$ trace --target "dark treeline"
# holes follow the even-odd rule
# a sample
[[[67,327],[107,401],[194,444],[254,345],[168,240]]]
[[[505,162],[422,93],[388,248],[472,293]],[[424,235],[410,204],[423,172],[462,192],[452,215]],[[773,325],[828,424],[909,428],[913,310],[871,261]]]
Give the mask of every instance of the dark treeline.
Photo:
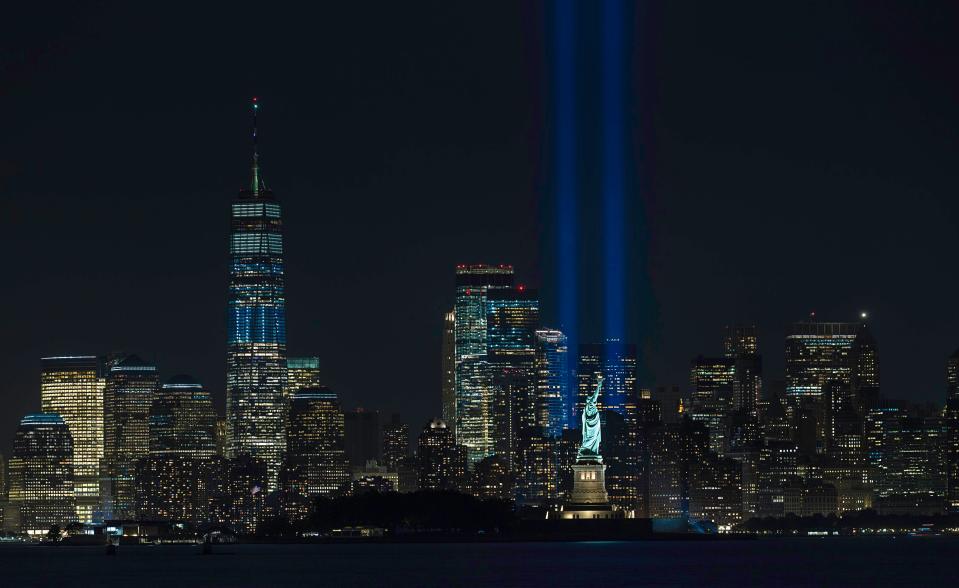
[[[257,534],[264,536],[277,536],[292,535],[297,531],[308,530],[322,532],[345,527],[365,526],[380,527],[395,532],[426,532],[430,531],[468,533],[486,532],[495,533],[509,528],[516,522],[516,515],[510,502],[501,500],[483,500],[454,491],[419,491],[411,493],[382,493],[371,491],[352,496],[316,499],[315,509],[309,518],[294,525],[283,519],[275,519],[264,524]]]
[[[827,531],[848,532],[854,529],[881,530],[911,530],[926,526],[939,530],[959,526],[959,514],[939,515],[881,515],[870,508],[856,513],[845,513],[841,518],[833,514],[827,516],[817,515],[800,517],[790,513],[781,518],[753,518],[737,526],[739,530],[751,532],[788,532],[795,531],[803,533],[811,531]]]

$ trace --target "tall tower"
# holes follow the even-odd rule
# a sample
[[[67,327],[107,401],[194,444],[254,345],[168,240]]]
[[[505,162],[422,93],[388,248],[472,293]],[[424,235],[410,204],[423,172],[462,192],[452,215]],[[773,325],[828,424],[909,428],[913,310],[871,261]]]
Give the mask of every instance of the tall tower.
[[[547,434],[552,437],[560,437],[564,428],[572,428],[572,401],[569,391],[570,375],[568,365],[568,350],[566,336],[560,330],[540,329],[536,331],[536,355],[535,359],[536,375],[536,426],[545,427]]]
[[[12,457],[9,464],[10,472],[9,498],[15,520],[6,522],[9,527],[36,537],[45,535],[52,525],[64,526],[74,521],[76,514],[73,471],[73,441],[68,427],[60,415],[47,413],[34,413],[22,418],[15,434]]]
[[[95,511],[100,505],[100,463],[104,456],[103,390],[102,363],[97,356],[63,356],[41,358],[41,408],[44,413],[59,414],[69,428],[73,443],[74,488],[76,496],[77,520],[81,522],[91,522]]]
[[[287,454],[287,483],[289,487],[310,498],[337,495],[350,482],[350,469],[344,446],[344,415],[336,394],[327,387],[303,389],[293,394],[290,400],[289,434]]]
[[[501,456],[511,471],[517,467],[520,436],[528,435],[536,424],[535,399],[535,374],[536,330],[539,324],[539,302],[537,292],[523,286],[490,290],[487,294],[487,355],[493,399],[493,423],[494,451]]]
[[[258,104],[253,98],[253,156],[251,185],[232,203],[231,256],[229,291],[227,393],[227,452],[230,457],[245,455],[261,460],[267,464],[269,490],[276,489],[285,445],[285,406],[284,391],[287,379],[284,274],[281,209],[271,190],[266,187],[261,174],[258,154],[256,120]]]
[[[104,392],[104,485],[101,489],[105,518],[135,518],[135,468],[137,460],[149,456],[150,444],[150,411],[158,389],[157,367],[148,364],[135,355],[129,355],[121,359],[110,361]]]
[[[452,310],[446,313],[445,312],[441,354],[442,352],[442,386],[441,390],[442,410],[442,416],[444,421],[452,423],[455,419],[456,408],[455,387],[455,314]]]
[[[458,265],[456,270],[455,331],[455,407],[456,413],[454,435],[457,444],[465,445],[470,465],[494,453],[493,398],[488,358],[487,323],[487,295],[490,290],[512,287],[513,283],[513,267],[506,265],[482,265]]]

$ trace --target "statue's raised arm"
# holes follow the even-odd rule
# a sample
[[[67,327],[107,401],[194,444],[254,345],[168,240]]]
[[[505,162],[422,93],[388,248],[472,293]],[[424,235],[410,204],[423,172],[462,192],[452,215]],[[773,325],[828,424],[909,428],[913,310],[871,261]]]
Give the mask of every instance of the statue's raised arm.
[[[602,374],[597,374],[597,384],[595,389],[588,401],[590,405],[591,404],[595,405],[602,390],[604,379]]]

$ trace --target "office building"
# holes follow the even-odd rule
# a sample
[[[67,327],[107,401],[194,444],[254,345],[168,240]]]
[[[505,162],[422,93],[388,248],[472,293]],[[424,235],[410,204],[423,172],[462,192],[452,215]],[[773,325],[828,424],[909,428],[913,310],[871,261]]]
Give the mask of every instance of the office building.
[[[286,488],[308,497],[333,496],[348,490],[350,479],[350,468],[344,445],[344,414],[340,406],[337,395],[327,387],[302,389],[291,397],[287,454]]]
[[[314,356],[309,357],[287,357],[287,375],[286,398],[288,399],[294,393],[307,388],[316,388],[321,386],[320,377],[319,358]]]
[[[418,480],[418,487],[422,490],[466,490],[467,460],[467,450],[463,445],[457,444],[452,431],[443,420],[435,419],[426,425],[419,436],[415,458],[415,464]]]
[[[383,425],[382,444],[382,463],[391,471],[396,471],[399,467],[409,465],[410,455],[410,445],[409,428],[407,424],[402,422],[399,414],[393,413],[391,420]]]
[[[100,468],[104,455],[104,388],[103,365],[101,359],[95,356],[61,356],[41,358],[41,412],[60,415],[69,429],[73,443],[73,470],[77,512],[76,517],[79,522],[93,522],[94,512],[100,507]]]
[[[689,418],[703,423],[708,430],[711,450],[721,455],[729,449],[730,418],[733,412],[734,390],[736,379],[736,359],[727,357],[713,358],[699,356],[692,361],[690,373],[691,395],[688,412]]]
[[[487,318],[488,314],[487,294],[492,291],[513,286],[513,267],[505,265],[459,265],[456,269],[455,328],[455,410],[454,431],[457,442],[466,448],[469,463],[473,464],[494,453],[493,394],[488,364]]]
[[[535,426],[545,428],[546,434],[553,437],[560,437],[564,428],[577,428],[572,419],[572,410],[573,400],[570,393],[570,385],[571,375],[569,371],[567,338],[561,331],[550,329],[538,329],[535,334],[535,362],[536,378],[535,409]]]
[[[256,106],[254,102],[254,148],[251,183],[248,189],[242,190],[232,205],[228,318],[227,395],[226,403],[227,431],[227,454],[231,457],[247,455],[265,462],[268,469],[268,489],[276,489],[285,445],[286,400],[284,394],[287,383],[285,288],[281,208],[272,191],[267,188],[261,174],[256,138]]]
[[[346,453],[350,466],[363,466],[370,461],[380,461],[382,448],[379,412],[360,408],[344,412],[344,444]]]
[[[444,321],[441,352],[441,391],[442,413],[443,420],[450,423],[454,422],[456,413],[455,361],[455,314],[452,310],[444,314]]]
[[[535,334],[539,321],[539,304],[537,292],[522,286],[490,290],[487,294],[487,359],[493,398],[492,409],[494,452],[502,458],[510,472],[515,471],[519,438],[528,429],[535,426],[536,412],[536,372],[535,368],[536,342]]]
[[[134,478],[136,462],[150,453],[150,412],[158,387],[157,368],[135,355],[128,355],[109,362],[104,392],[104,464],[101,490],[104,519],[136,518]]]
[[[162,386],[152,404],[149,418],[150,448],[150,455],[165,455],[172,454],[185,455],[201,459],[209,458],[216,453],[216,427],[217,419],[209,392],[198,382],[190,376],[179,375],[171,378]]]
[[[819,398],[825,384],[834,380],[848,383],[850,379],[850,351],[859,329],[859,323],[841,323],[813,322],[793,323],[786,339],[786,393],[789,398],[806,397]]]
[[[74,491],[73,446],[70,430],[62,418],[57,414],[37,413],[27,415],[21,419],[14,438],[13,451],[9,466],[9,504],[6,510],[12,520],[5,520],[5,526],[34,537],[44,536],[54,525],[62,528],[75,521],[77,516]]]
[[[142,520],[175,520],[200,524],[208,520],[208,490],[211,458],[216,454],[216,417],[208,391],[190,376],[178,375],[163,384],[152,404],[150,415],[150,454],[136,462],[136,497],[138,517]]]
[[[945,435],[944,450],[947,484],[946,506],[951,513],[959,512],[959,349],[947,359],[946,372],[947,390],[945,407],[943,412]]]

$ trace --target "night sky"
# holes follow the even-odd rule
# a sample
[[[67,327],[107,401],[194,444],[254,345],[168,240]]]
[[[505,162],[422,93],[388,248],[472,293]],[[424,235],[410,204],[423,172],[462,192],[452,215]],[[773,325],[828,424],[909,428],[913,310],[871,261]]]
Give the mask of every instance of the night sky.
[[[339,392],[345,405],[401,412],[414,429],[439,412],[441,319],[452,303],[455,263],[513,263],[521,282],[541,288],[544,324],[556,324],[556,233],[553,188],[552,6],[539,3],[320,3],[308,9],[263,2],[211,8],[192,3],[68,5],[7,11],[0,25],[0,190],[5,261],[0,348],[0,447],[6,452],[20,416],[39,409],[40,356],[131,351],[158,363],[163,377],[191,373],[212,389],[222,412],[225,381],[229,203],[249,181],[249,98],[259,96],[261,153],[265,179],[284,206],[289,354],[320,356],[324,382]],[[627,10],[627,317],[626,332],[642,348],[640,385],[686,384],[690,357],[721,352],[722,326],[735,320],[758,323],[767,379],[782,378],[785,328],[814,310],[821,320],[852,320],[865,309],[880,344],[884,395],[926,402],[944,398],[944,361],[959,345],[958,274],[959,86],[959,7],[953,3],[709,3],[644,4]],[[599,21],[592,2],[577,9],[577,118],[581,214],[580,331],[584,340],[602,338],[600,183]]]

